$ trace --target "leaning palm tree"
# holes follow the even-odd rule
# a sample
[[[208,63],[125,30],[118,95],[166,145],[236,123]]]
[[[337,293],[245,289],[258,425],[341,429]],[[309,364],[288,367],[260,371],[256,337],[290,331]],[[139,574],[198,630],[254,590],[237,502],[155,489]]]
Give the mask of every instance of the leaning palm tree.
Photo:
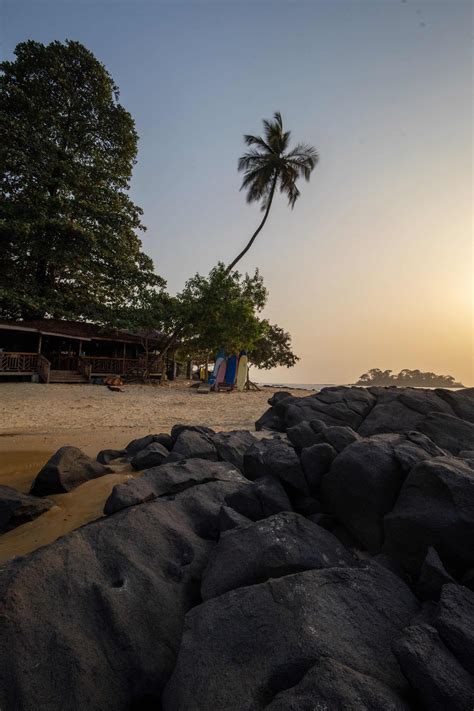
[[[281,113],[275,112],[273,121],[264,120],[264,137],[249,135],[244,136],[245,143],[249,146],[256,146],[243,155],[239,160],[238,170],[245,172],[241,188],[247,190],[247,203],[261,202],[261,209],[265,212],[262,220],[246,246],[227,268],[229,273],[248,251],[265,224],[269,214],[275,192],[279,188],[281,193],[287,196],[289,205],[292,209],[300,194],[296,184],[298,178],[303,177],[309,182],[311,173],[318,161],[318,154],[315,148],[306,144],[299,144],[292,150],[288,151],[290,136],[290,131],[284,131]]]

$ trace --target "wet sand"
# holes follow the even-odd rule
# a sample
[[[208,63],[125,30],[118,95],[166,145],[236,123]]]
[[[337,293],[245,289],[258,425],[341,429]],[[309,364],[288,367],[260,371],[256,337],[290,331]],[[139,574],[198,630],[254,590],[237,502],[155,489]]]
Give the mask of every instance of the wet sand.
[[[76,446],[94,458],[102,448],[123,449],[131,439],[153,433],[168,432],[175,423],[206,425],[216,430],[245,429],[253,431],[255,422],[268,407],[267,401],[274,390],[266,388],[260,392],[198,394],[186,382],[163,387],[139,385],[125,386],[123,393],[115,393],[102,386],[17,383],[0,383],[0,485],[6,485],[27,493],[37,473],[58,448],[67,444]],[[114,473],[86,483],[68,493],[50,497],[56,505],[37,519],[0,536],[0,562],[48,544],[78,527],[102,516],[103,506],[114,485],[139,474],[131,471],[129,465],[116,464]],[[295,391],[294,395],[308,395],[306,391]]]

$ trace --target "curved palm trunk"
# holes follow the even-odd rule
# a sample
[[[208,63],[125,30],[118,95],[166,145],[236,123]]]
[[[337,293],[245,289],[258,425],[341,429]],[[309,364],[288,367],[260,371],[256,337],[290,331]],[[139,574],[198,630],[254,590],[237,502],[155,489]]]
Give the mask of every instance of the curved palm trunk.
[[[242,251],[232,262],[227,268],[226,273],[229,273],[235,266],[244,256],[251,247],[256,238],[262,229],[268,217],[274,194],[278,176],[278,172],[274,177],[267,205],[264,216],[260,224],[257,229],[254,233],[246,246]]]

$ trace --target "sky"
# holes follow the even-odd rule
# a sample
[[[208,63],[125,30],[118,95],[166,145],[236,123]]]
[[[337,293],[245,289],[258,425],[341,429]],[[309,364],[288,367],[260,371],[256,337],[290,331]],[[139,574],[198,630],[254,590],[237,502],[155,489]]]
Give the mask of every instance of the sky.
[[[474,316],[472,76],[473,5],[462,0],[267,0],[263,1],[139,0],[0,0],[0,55],[10,60],[17,42],[75,39],[83,43],[104,63],[120,89],[120,101],[134,117],[140,141],[130,196],[144,211],[144,248],[174,294],[194,272],[207,273],[218,260],[230,262],[246,243],[262,217],[258,206],[246,204],[236,160],[244,152],[243,133],[261,133],[261,120],[280,110],[294,140],[316,145],[321,158],[293,211],[279,195],[265,227],[239,267],[251,273],[258,266],[270,293],[264,316],[291,332],[299,362],[291,371],[283,368],[257,373],[261,382],[308,383],[351,383],[370,368],[427,370],[454,376],[466,385],[474,386]]]

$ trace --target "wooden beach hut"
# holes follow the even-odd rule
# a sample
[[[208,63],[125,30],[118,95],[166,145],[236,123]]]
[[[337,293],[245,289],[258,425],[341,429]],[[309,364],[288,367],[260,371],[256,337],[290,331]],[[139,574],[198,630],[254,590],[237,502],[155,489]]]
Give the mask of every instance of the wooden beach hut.
[[[20,321],[0,320],[0,378],[34,379],[44,383],[66,383],[91,382],[95,379],[113,375],[122,376],[141,376],[146,369],[149,378],[163,378],[162,361],[158,354],[166,340],[164,334],[157,333],[148,340],[148,357],[146,357],[141,335],[115,329],[107,329],[95,324],[55,319],[40,319]],[[175,353],[171,351],[165,361],[165,370],[169,379],[173,379],[183,366],[175,361]]]

